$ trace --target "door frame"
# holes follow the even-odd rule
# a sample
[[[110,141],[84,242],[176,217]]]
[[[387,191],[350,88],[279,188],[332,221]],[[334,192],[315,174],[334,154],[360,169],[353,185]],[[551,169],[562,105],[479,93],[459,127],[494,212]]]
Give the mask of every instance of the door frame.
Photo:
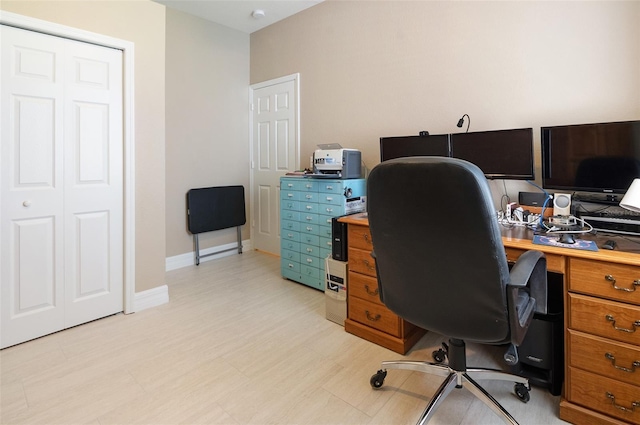
[[[291,81],[293,81],[294,85],[296,101],[295,114],[296,125],[295,138],[296,155],[295,162],[295,170],[300,169],[300,73],[295,73],[289,75],[253,84],[249,88],[249,132],[250,178],[249,182],[250,188],[250,200],[254,201],[254,172],[255,168],[254,157],[254,139],[253,134],[254,126],[253,119],[254,105],[253,103],[254,91],[266,87]],[[253,202],[250,202],[251,236],[250,238],[252,246],[254,246],[254,237],[255,211],[256,207]]]
[[[37,32],[117,49],[123,51],[123,152],[124,182],[123,193],[124,209],[123,213],[124,225],[124,234],[123,259],[124,263],[123,288],[123,300],[124,314],[135,313],[135,164],[134,97],[134,43],[124,40],[34,18],[0,10],[0,24],[6,25]]]

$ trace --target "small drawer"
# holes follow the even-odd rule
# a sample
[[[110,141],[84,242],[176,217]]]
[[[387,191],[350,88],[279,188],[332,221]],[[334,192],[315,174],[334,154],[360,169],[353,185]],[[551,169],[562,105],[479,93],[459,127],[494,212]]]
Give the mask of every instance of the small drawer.
[[[294,242],[294,241],[282,238],[282,249],[288,250],[296,252],[300,252],[300,243],[298,242]]]
[[[286,259],[281,259],[281,267],[283,271],[287,270],[290,272],[296,272],[298,275],[300,271],[300,263],[295,261],[293,261]]]
[[[320,261],[318,255],[320,254],[312,255],[314,254],[309,255],[305,252],[301,253],[300,263],[303,265],[309,266],[317,269],[320,265]]]
[[[298,242],[301,240],[300,237],[301,236],[299,232],[287,230],[286,229],[282,231],[281,236],[282,240],[285,241],[285,240],[289,241]]]
[[[317,203],[318,201],[318,194],[314,192],[301,192],[300,191],[298,200],[302,201],[300,202]]]
[[[570,357],[569,361],[571,366],[592,372],[640,387],[640,347],[634,346],[571,330],[568,330],[568,338]]]
[[[317,245],[300,244],[300,254],[301,252],[303,256],[312,256],[319,257],[320,255],[319,253],[320,247]]]
[[[288,210],[295,211],[299,211],[300,205],[298,201],[286,199],[282,199],[281,202],[282,209],[283,211]]]
[[[640,305],[640,267],[636,266],[595,261],[577,258],[569,258],[568,288],[572,291],[595,295],[638,305]]]
[[[300,237],[299,240],[300,242],[312,245],[317,245],[319,246],[320,237],[317,235],[310,234],[304,233],[300,233]]]
[[[300,213],[297,211],[293,210],[283,209],[281,218],[284,220],[299,221],[300,221]]]
[[[351,225],[351,223],[348,227],[348,242],[350,247],[371,251],[373,250],[373,245],[369,227],[365,226]]]
[[[319,235],[320,237],[328,240],[329,242],[329,246],[331,246],[332,233],[332,229],[331,226],[324,226],[322,221],[319,230]],[[320,216],[323,217],[325,216]]]
[[[303,202],[299,202],[299,205],[298,210],[301,211],[301,214],[311,213],[316,214],[319,212],[319,204],[315,203]]]
[[[300,231],[301,223],[296,221],[282,219],[281,224],[281,228],[283,229],[283,233],[285,231],[293,231],[297,232]]]
[[[312,213],[302,212],[299,217],[299,219],[303,224],[306,223],[319,224],[319,218],[318,214]]]
[[[568,324],[569,328],[631,344],[640,345],[640,307],[586,296],[577,294],[569,293],[569,308],[568,312],[569,318]]]
[[[348,252],[348,265],[349,271],[351,271],[375,277],[376,275],[375,260],[371,256],[371,252],[353,248],[349,247]]]
[[[379,297],[379,292],[377,278],[356,273],[349,273],[348,290],[349,296],[357,297],[367,301],[379,304],[382,304]]]
[[[281,250],[282,259],[284,259],[290,261],[300,262],[300,252],[296,252],[285,249]]]
[[[368,326],[397,337],[401,336],[400,318],[383,305],[369,302],[356,297],[348,297],[348,304],[349,318]]]
[[[317,224],[309,223],[298,223],[300,224],[299,229],[300,232],[304,234],[315,235],[319,235],[319,227],[321,227]]]
[[[336,182],[321,182],[318,187],[318,191],[322,193],[335,193],[342,194],[343,192],[343,184],[340,180]]]
[[[565,260],[564,256],[554,254],[544,253],[547,261],[547,269],[551,271],[565,274]],[[514,248],[506,247],[505,249],[508,261],[515,262],[526,250]]]
[[[321,214],[325,214],[333,216],[337,216],[344,215],[344,204],[332,204],[323,203],[319,204],[319,211]]]
[[[634,403],[640,406],[640,387],[635,386],[578,369],[570,367],[569,374],[568,399],[572,402],[581,405],[586,408],[598,411],[607,415],[620,419],[629,423],[640,424],[640,408],[634,407]]]
[[[301,192],[289,190],[282,190],[281,193],[281,200],[286,201],[284,200],[295,201],[299,201]]]

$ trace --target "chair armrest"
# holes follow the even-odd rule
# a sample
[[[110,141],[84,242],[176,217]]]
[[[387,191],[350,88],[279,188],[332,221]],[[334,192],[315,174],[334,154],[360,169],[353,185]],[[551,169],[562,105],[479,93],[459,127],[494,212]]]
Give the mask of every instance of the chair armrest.
[[[533,250],[529,250],[522,254],[515,263],[510,272],[510,286],[515,287],[529,287],[530,296],[536,300],[536,312],[543,314],[547,314],[547,275],[546,258],[543,252]]]
[[[531,250],[522,254],[510,270],[510,282],[507,286],[507,299],[511,330],[511,343],[517,346],[522,342],[535,312],[547,314],[547,281],[546,258],[542,252]]]

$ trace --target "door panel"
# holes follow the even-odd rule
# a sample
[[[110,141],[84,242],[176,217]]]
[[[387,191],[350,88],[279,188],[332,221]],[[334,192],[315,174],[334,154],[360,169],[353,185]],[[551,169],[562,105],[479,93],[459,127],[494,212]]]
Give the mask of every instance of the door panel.
[[[1,25],[2,48],[0,108],[2,112],[0,136],[0,196],[2,201],[0,210],[1,348],[121,311],[123,306],[123,223],[122,63],[120,51],[41,34]]]
[[[298,99],[297,78],[291,77],[264,83],[253,89],[253,148],[252,168],[253,178],[252,191],[253,197],[251,205],[252,211],[252,238],[254,248],[279,255],[280,250],[279,199],[280,201],[279,178],[287,173],[299,168],[298,151]]]

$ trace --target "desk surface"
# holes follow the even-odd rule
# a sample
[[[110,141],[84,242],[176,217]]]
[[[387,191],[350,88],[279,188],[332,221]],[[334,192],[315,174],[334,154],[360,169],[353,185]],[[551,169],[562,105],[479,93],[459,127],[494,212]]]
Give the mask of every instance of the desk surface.
[[[507,227],[501,226],[502,237],[504,246],[508,248],[516,248],[526,250],[538,250],[546,253],[579,258],[583,258],[632,265],[640,266],[640,237],[634,237],[609,233],[606,234],[601,232],[596,235],[589,234],[577,235],[576,237],[582,239],[595,241],[598,247],[601,247],[605,241],[611,239],[617,241],[617,246],[615,250],[608,250],[599,248],[599,251],[592,251],[533,244],[532,240],[534,235],[533,231],[523,226],[519,226]],[[367,212],[343,217],[340,221],[352,224],[368,226]]]

